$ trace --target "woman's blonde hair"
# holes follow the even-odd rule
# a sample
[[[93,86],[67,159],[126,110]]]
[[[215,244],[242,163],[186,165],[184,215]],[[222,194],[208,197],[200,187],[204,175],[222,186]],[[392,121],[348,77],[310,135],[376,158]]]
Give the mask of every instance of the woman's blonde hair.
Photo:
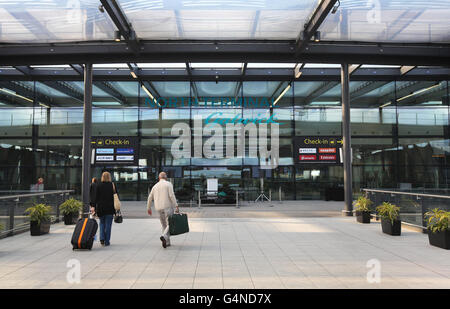
[[[112,182],[111,175],[110,173],[105,171],[104,173],[103,171],[101,178],[101,182]]]

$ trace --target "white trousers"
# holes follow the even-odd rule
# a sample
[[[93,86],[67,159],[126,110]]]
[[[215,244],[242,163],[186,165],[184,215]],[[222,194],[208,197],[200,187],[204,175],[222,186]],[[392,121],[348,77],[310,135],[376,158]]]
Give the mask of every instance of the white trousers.
[[[173,208],[169,208],[167,209],[159,210],[160,220],[162,228],[162,235],[165,239],[167,244],[170,244],[170,237],[168,220],[169,216],[170,216],[174,213],[174,209]]]

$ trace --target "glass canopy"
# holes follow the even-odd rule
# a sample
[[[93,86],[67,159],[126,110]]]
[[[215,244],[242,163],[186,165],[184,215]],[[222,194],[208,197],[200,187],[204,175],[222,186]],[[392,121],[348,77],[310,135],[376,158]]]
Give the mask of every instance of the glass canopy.
[[[311,17],[320,0],[171,0],[117,0],[123,11],[135,30],[139,39],[148,40],[174,40],[178,39],[217,40],[261,39],[268,40],[295,40]],[[421,0],[341,0],[340,5],[334,13],[330,12],[319,29],[322,40],[341,41],[403,42],[426,43],[430,42],[443,43],[450,42],[450,0],[425,1]],[[113,40],[116,28],[108,14],[99,10],[100,0],[0,0],[0,43],[8,42],[17,43],[38,43],[82,41]]]
[[[421,43],[446,43],[450,42],[450,1],[446,0],[424,1],[426,0],[341,0],[339,10],[334,14],[329,14],[319,29],[321,33],[321,40],[342,41],[390,42]]]

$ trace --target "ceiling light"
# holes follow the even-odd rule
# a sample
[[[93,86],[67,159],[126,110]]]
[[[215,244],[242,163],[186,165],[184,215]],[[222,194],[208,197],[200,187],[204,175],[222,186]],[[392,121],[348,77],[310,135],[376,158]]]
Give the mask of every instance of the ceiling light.
[[[108,106],[117,105],[121,105],[120,103],[116,101],[110,102],[98,101],[92,102],[93,105],[100,106]]]
[[[401,101],[412,96],[428,91],[436,87],[440,86],[440,83],[436,84],[432,86],[422,89],[412,93],[401,98],[397,99],[397,102]]]
[[[274,102],[272,106],[275,106],[279,100],[283,97],[286,92],[290,89],[291,85],[292,84],[288,84],[288,85],[278,97]]]
[[[314,35],[314,40],[315,42],[319,42],[320,40],[320,31],[316,31]]]
[[[391,105],[392,102],[388,102],[380,106],[379,107],[379,108],[383,108],[389,105]]]
[[[134,71],[130,71],[131,76],[136,79],[138,78],[138,77]]]
[[[39,105],[46,108],[50,108],[51,107],[43,103],[39,103]]]
[[[116,30],[114,33],[114,39],[116,42],[120,42],[121,40],[121,36],[120,31]]]
[[[10,95],[12,95],[20,98],[33,103],[33,100],[18,94],[15,92],[8,89],[2,88],[0,88],[0,92],[1,91]]]
[[[153,101],[157,106],[161,107],[160,105],[151,93],[145,86],[145,85],[142,84],[141,88],[142,86],[142,88]]]

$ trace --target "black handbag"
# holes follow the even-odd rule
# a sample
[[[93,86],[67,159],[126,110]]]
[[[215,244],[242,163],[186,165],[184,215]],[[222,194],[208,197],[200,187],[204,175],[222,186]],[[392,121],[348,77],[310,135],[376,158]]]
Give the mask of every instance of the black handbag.
[[[123,222],[123,218],[121,214],[120,210],[118,210],[115,215],[114,218],[114,222],[117,223],[121,223]]]

